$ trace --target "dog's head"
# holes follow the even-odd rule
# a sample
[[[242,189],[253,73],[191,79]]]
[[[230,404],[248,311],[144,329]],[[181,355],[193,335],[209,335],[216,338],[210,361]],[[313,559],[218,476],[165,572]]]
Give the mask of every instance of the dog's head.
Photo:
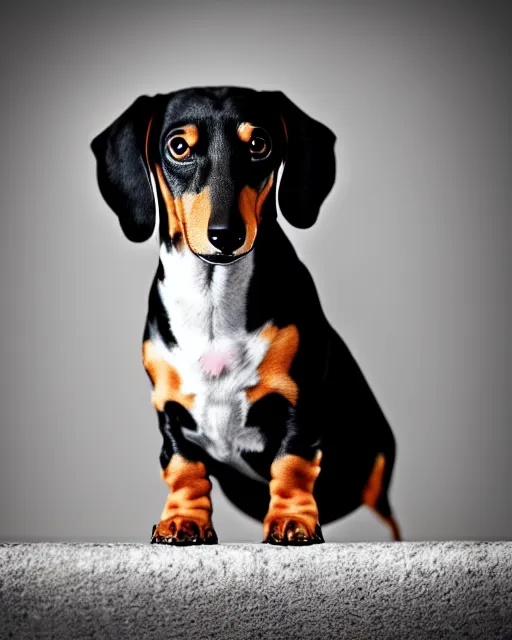
[[[280,92],[262,92],[241,88],[215,88],[189,89],[155,97],[141,97],[91,143],[97,160],[98,181],[102,195],[117,215],[124,232],[129,239],[139,242],[148,239],[154,231],[157,205],[160,213],[160,233],[162,238],[177,246],[185,242],[196,255],[212,264],[228,264],[247,254],[252,249],[261,220],[276,216],[275,194],[277,173],[281,163],[285,163],[278,196],[281,211],[290,224],[305,229],[315,222],[321,205],[334,183],[335,170],[334,149],[335,136],[327,127],[309,117]]]

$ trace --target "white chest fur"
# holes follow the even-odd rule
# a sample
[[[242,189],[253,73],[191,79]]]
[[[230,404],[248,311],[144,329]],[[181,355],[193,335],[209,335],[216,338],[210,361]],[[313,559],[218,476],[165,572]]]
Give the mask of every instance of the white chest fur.
[[[241,451],[262,451],[266,440],[258,427],[246,424],[249,406],[245,389],[259,383],[258,368],[268,349],[268,342],[259,337],[259,332],[246,332],[247,295],[254,264],[253,252],[231,265],[211,267],[186,248],[179,252],[169,252],[163,244],[159,255],[166,275],[159,285],[159,293],[169,318],[170,328],[178,343],[170,347],[164,343],[153,326],[151,338],[160,353],[179,373],[182,383],[181,392],[196,395],[191,412],[197,425],[197,431],[184,429],[184,435],[207,451],[211,456],[236,468],[243,473],[257,480],[264,481],[241,457]]]

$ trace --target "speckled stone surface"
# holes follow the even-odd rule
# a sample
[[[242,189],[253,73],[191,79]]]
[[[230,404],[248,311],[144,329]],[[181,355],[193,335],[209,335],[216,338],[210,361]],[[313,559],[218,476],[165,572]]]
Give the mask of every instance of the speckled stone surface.
[[[37,638],[188,639],[319,639],[382,640],[400,638],[411,640],[450,638],[512,639],[512,543],[489,542],[409,543],[329,543],[302,548],[251,544],[226,544],[198,547],[177,547],[143,544],[0,544],[0,638]]]

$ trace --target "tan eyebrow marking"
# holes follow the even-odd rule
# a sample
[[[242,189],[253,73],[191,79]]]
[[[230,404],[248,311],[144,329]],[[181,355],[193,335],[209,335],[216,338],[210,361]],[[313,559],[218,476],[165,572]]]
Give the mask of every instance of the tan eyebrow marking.
[[[250,140],[253,132],[256,127],[252,124],[248,122],[244,122],[238,127],[237,132],[238,137],[244,142],[248,143]]]
[[[184,138],[187,143],[190,147],[194,146],[197,142],[199,137],[199,133],[198,129],[196,125],[185,125],[180,127],[173,131],[170,140],[176,137],[180,137]]]

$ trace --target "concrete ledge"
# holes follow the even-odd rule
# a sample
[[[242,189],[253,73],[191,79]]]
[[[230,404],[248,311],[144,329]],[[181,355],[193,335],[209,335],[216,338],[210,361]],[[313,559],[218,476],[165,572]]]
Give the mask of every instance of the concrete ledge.
[[[229,640],[278,639],[423,640],[470,638],[511,640],[512,636],[512,543],[453,542],[449,543],[386,543],[326,544],[303,548],[282,548],[259,544],[224,544],[208,547],[177,547],[119,544],[0,544],[0,638],[107,638]]]

